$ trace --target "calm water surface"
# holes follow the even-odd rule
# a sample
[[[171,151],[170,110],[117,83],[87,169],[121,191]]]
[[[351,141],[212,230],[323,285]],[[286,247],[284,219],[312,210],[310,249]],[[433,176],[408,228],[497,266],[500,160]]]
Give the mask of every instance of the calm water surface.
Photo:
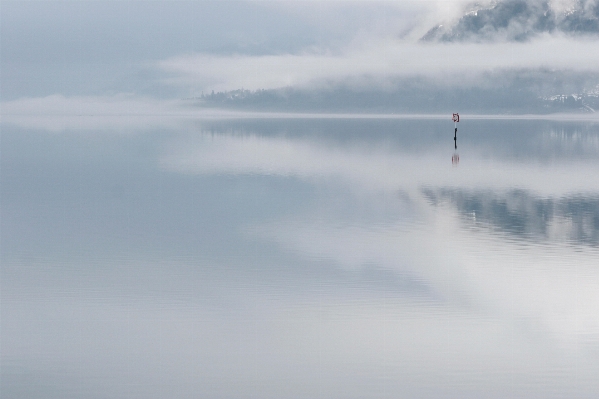
[[[586,122],[467,120],[460,121],[455,150],[451,120],[359,119],[184,120],[161,123],[159,129],[127,117],[106,124],[81,118],[67,123],[3,125],[1,138],[1,397],[11,398],[598,398],[599,390],[599,124]]]

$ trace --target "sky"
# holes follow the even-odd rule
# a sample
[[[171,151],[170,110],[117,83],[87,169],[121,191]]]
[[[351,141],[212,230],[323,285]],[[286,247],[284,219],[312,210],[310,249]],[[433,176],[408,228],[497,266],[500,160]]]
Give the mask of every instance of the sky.
[[[419,77],[441,88],[501,85],[501,78],[491,82],[487,76],[505,71],[538,70],[586,75],[599,73],[598,36],[569,36],[562,33],[540,34],[525,42],[496,41],[440,43],[418,41],[429,29],[442,23],[451,25],[467,10],[468,2],[412,0],[391,2],[291,1],[161,2],[127,1],[81,1],[3,2],[1,12],[1,100],[4,111],[12,109],[14,100],[47,98],[29,103],[40,113],[42,105],[69,110],[69,100],[83,97],[104,102],[106,98],[127,95],[133,101],[167,101],[198,96],[212,91],[273,89],[289,87],[310,91],[326,90],[332,87],[347,87],[353,90],[393,91],[401,79]],[[550,2],[556,11],[566,9],[573,3],[565,0]]]

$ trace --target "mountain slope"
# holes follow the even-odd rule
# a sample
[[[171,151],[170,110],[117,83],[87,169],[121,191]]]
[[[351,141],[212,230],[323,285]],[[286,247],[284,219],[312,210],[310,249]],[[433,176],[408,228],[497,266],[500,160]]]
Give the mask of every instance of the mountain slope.
[[[561,33],[569,35],[586,35],[599,36],[599,2],[587,0],[574,2],[570,7],[560,10],[553,7],[549,1],[541,0],[537,1],[507,0],[493,3],[488,7],[475,6],[467,12],[455,23],[448,25],[439,25],[432,28],[422,37],[422,41],[492,41],[497,40],[524,41],[543,33]]]

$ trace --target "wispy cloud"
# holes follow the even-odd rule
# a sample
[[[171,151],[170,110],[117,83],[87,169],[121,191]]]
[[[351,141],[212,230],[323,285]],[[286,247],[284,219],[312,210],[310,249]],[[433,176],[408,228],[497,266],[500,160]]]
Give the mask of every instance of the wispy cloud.
[[[191,119],[200,118],[222,118],[239,116],[239,113],[217,110],[195,108],[192,103],[179,100],[165,99],[138,96],[131,94],[119,94],[111,96],[65,96],[57,94],[51,96],[24,98],[0,103],[2,123],[24,128],[45,130],[55,132],[70,130],[102,130],[108,133],[158,128],[174,128]]]
[[[295,54],[265,55],[229,55],[225,56],[202,53],[177,56],[160,61],[157,67],[171,75],[166,82],[199,90],[266,89],[285,87],[325,87],[330,84],[347,83],[354,85],[373,85],[380,88],[389,86],[396,77],[423,76],[444,84],[478,84],[477,75],[488,71],[539,68],[585,72],[599,72],[599,52],[596,51],[599,41],[591,39],[576,39],[559,36],[546,35],[536,40],[525,43],[507,43],[479,44],[475,43],[425,44],[386,38],[358,40],[341,50],[320,52],[311,51]]]

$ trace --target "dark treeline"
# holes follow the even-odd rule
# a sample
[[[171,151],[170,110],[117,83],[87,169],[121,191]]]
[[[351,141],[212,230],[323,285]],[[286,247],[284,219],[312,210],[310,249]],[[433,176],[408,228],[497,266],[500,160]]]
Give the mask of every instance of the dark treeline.
[[[354,90],[344,87],[321,90],[306,90],[291,88],[249,91],[243,89],[206,94],[193,98],[203,106],[249,110],[271,111],[321,112],[438,113],[454,112],[491,113],[506,113],[510,114],[568,112],[594,112],[599,109],[599,94],[594,92],[578,94],[559,94],[540,97],[538,91],[524,87],[477,88],[439,88],[420,85],[407,85],[392,91],[372,90]]]

